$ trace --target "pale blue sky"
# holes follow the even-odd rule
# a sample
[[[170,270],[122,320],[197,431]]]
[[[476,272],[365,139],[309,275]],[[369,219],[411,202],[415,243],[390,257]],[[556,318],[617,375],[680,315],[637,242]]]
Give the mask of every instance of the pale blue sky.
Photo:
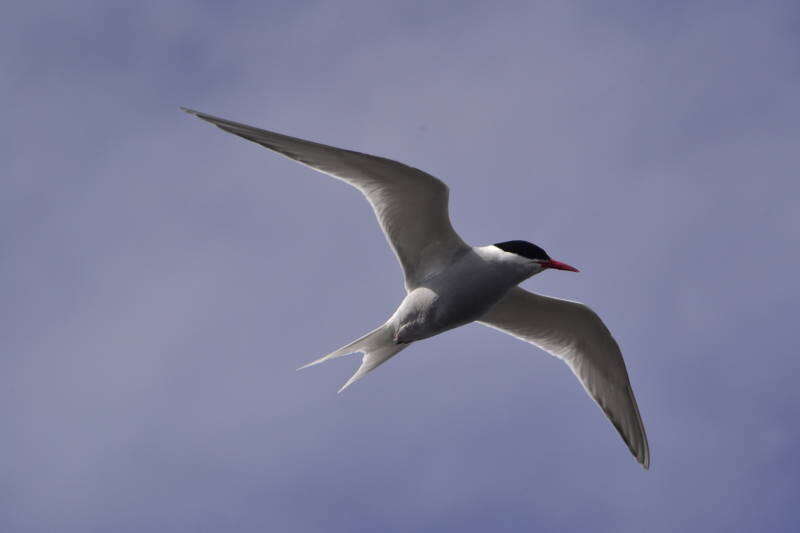
[[[799,360],[796,334],[800,245],[800,40],[796,2],[327,2],[82,2],[11,2],[0,23],[0,94],[3,98],[0,285],[4,355],[0,360],[0,530],[12,532],[271,531],[312,532],[445,531],[797,531]],[[563,364],[522,342],[475,325],[415,345],[340,396],[334,393],[358,364],[347,358],[299,373],[293,369],[365,333],[389,315],[404,294],[400,270],[367,205],[355,190],[178,112],[181,105],[306,138],[399,159],[437,175],[450,185],[453,225],[473,245],[525,238],[581,269],[580,275],[548,272],[525,283],[525,288],[589,303],[602,315],[623,348],[651,443],[652,470],[644,472]]]

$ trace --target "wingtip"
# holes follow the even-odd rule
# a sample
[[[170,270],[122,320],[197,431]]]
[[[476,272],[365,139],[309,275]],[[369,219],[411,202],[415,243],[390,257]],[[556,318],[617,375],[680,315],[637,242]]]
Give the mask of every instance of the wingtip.
[[[650,469],[651,461],[649,449],[645,441],[645,448],[637,453],[633,449],[632,451],[636,460],[642,467],[646,471]]]

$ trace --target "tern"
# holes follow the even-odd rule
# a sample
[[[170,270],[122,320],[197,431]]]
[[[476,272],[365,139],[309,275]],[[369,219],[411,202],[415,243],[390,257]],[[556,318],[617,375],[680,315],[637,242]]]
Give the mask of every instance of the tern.
[[[584,304],[536,294],[519,287],[519,283],[547,269],[578,272],[576,268],[551,258],[541,247],[526,241],[513,240],[485,246],[471,247],[452,228],[448,210],[449,188],[442,181],[420,170],[389,159],[308,141],[220,118],[190,109],[181,109],[227,132],[249,140],[318,171],[343,181],[359,190],[371,205],[380,225],[404,272],[406,295],[394,313],[379,327],[341,348],[300,368],[305,368],[338,357],[355,353],[364,354],[357,372],[341,387],[340,392],[413,343],[475,321],[533,344],[565,362],[617,430],[634,456],[645,469],[649,468],[650,455],[647,437],[619,346],[597,314]]]

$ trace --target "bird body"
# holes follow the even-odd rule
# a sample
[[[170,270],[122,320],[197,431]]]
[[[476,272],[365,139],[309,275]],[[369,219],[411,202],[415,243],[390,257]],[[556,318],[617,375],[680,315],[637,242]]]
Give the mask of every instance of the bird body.
[[[505,252],[494,246],[473,247],[457,256],[439,272],[422,281],[420,285],[409,291],[395,313],[389,320],[395,329],[397,342],[406,343],[424,339],[477,320],[502,298],[509,289],[541,270],[536,263],[525,264],[513,254]]]
[[[542,248],[525,241],[507,241],[487,246],[469,247],[453,229],[448,214],[449,189],[442,181],[420,170],[389,159],[333,147],[257,128],[184,108],[188,113],[312,168],[346,182],[361,192],[372,206],[379,223],[403,269],[407,294],[394,313],[382,324],[362,337],[335,351],[302,367],[306,368],[330,359],[353,353],[363,353],[362,362],[355,374],[341,387],[340,392],[413,343],[472,322],[477,322],[509,334],[535,345],[564,361],[616,428],[637,460],[647,469],[650,462],[649,445],[619,346],[596,313],[582,304],[531,293],[519,287],[519,283],[547,269],[578,272],[576,268],[552,259]]]

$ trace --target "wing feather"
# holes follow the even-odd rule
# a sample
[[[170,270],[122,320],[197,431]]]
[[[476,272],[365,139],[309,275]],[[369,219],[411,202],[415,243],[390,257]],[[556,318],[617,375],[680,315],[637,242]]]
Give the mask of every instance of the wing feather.
[[[645,469],[649,468],[650,454],[646,433],[619,346],[600,318],[588,307],[580,303],[534,294],[516,286],[494,307],[480,319],[482,323],[533,344],[564,361],[580,381],[586,391],[600,407],[617,430],[633,454]]]
[[[411,290],[427,277],[443,268],[459,253],[468,248],[452,227],[448,210],[449,189],[442,181],[420,170],[389,159],[317,143],[261,129],[188,109],[181,109],[215,125],[221,129],[249,140],[321,172],[346,182],[360,191],[370,203],[382,228],[404,271],[407,290]]]

